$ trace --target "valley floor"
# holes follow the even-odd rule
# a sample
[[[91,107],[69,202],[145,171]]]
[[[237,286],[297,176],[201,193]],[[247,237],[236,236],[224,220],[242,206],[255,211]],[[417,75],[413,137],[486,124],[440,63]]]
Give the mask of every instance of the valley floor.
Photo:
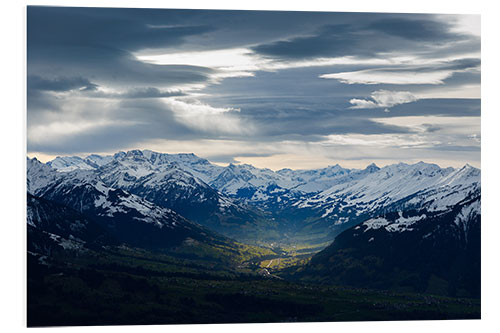
[[[271,268],[277,259],[263,260],[256,265],[232,267],[196,258],[179,259],[165,255],[153,255],[145,251],[126,248],[110,248],[103,253],[88,252],[77,256],[63,255],[47,264],[47,258],[28,253],[28,326],[119,325],[150,324],[294,322],[405,320],[480,319],[480,299],[463,299],[411,293],[400,293],[291,282],[260,273],[267,264]]]

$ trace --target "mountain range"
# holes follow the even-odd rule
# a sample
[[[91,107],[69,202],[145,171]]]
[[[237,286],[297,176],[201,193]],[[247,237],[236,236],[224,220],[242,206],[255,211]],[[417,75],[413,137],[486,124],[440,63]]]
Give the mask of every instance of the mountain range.
[[[380,288],[436,292],[453,295],[477,296],[480,290],[480,211],[481,171],[467,164],[461,168],[442,168],[437,165],[421,162],[414,164],[401,163],[380,167],[372,164],[363,169],[349,169],[336,165],[314,170],[262,169],[246,164],[233,164],[223,167],[191,154],[167,154],[148,151],[133,150],[104,156],[93,154],[83,158],[75,156],[58,157],[44,164],[35,158],[27,160],[28,230],[33,244],[29,245],[30,252],[58,248],[124,244],[157,251],[193,246],[238,250],[238,242],[271,247],[276,244],[294,246],[304,244],[326,248],[318,253],[305,265],[288,271],[290,277],[311,281]]]
[[[425,207],[435,210],[447,209],[480,189],[480,170],[468,165],[458,169],[441,168],[437,165],[420,162],[412,165],[401,163],[380,168],[373,164],[361,170],[343,168],[337,165],[315,170],[296,170],[284,169],[277,171],[256,168],[250,165],[240,165],[230,164],[223,168],[193,154],[163,154],[150,151],[133,150],[105,156],[92,154],[85,158],[75,157],[58,157],[46,164],[61,175],[67,175],[71,178],[82,178],[92,174],[105,185],[135,194],[160,206],[172,209],[185,217],[232,237],[248,240],[257,236],[268,235],[267,239],[288,237],[300,239],[309,235],[312,227],[318,234],[317,241],[324,239],[331,240],[342,231],[370,217],[392,210]],[[55,177],[48,174],[42,177]]]

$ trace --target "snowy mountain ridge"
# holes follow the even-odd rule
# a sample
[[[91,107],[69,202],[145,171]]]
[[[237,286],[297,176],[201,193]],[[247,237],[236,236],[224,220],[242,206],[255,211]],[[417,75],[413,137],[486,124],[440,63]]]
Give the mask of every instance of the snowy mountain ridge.
[[[325,192],[324,196],[336,190],[340,184],[346,184],[371,174],[377,173],[383,177],[391,178],[396,182],[401,181],[401,176],[424,179],[429,182],[429,176],[435,180],[446,182],[445,177],[456,169],[450,168],[441,168],[437,165],[421,162],[411,165],[403,163],[395,164],[380,168],[372,164],[361,170],[344,168],[338,165],[330,166],[325,168],[309,170],[299,170],[283,169],[276,171],[258,168],[247,164],[230,164],[224,167],[213,164],[208,161],[193,154],[173,154],[159,153],[148,150],[133,150],[126,152],[119,152],[113,155],[102,156],[93,154],[83,158],[72,156],[58,157],[46,164],[60,172],[68,172],[76,169],[87,170],[93,170],[107,166],[118,161],[122,164],[128,166],[127,176],[138,178],[146,175],[176,168],[188,173],[226,195],[242,197],[249,201],[262,202],[290,191],[296,194]],[[369,176],[366,181],[373,181]],[[412,192],[408,189],[406,193]],[[469,166],[474,170],[479,170]]]
[[[469,165],[459,168],[442,168],[435,164],[421,162],[413,164],[400,163],[379,167],[372,163],[364,169],[346,169],[337,164],[326,168],[310,170],[299,170],[283,169],[275,172],[269,169],[262,169],[246,164],[230,164],[225,167],[215,165],[193,154],[166,154],[145,150],[132,150],[105,156],[91,155],[84,158],[59,157],[45,164],[34,159],[27,162],[38,167],[28,169],[28,191],[35,193],[42,188],[61,179],[76,186],[83,180],[97,188],[110,188],[123,190],[158,206],[170,209],[189,219],[224,233],[231,229],[230,236],[241,235],[242,230],[232,229],[237,225],[243,226],[249,222],[254,226],[261,224],[277,228],[287,234],[306,232],[309,224],[333,237],[347,228],[384,213],[420,209],[430,212],[444,211],[469,198],[480,196],[481,188],[481,171]]]
[[[335,218],[350,210],[355,211],[358,215],[382,209],[388,207],[401,206],[394,210],[426,207],[428,210],[435,211],[445,210],[455,205],[475,192],[480,192],[480,170],[467,165],[459,169],[447,168],[443,169],[436,165],[421,162],[411,165],[403,163],[391,165],[356,176],[356,172],[349,174],[347,179],[338,179],[338,183],[314,196],[297,202],[293,204],[300,208],[313,208],[323,212],[323,217],[331,216]]]

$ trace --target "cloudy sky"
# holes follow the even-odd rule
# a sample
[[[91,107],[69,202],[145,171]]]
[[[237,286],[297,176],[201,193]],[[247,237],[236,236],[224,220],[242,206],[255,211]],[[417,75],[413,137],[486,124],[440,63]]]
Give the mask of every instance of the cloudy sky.
[[[217,163],[248,163],[273,169],[288,168],[316,168],[338,163],[346,167],[363,167],[372,162],[383,165],[401,161],[411,163],[421,160],[447,166],[461,166],[466,163],[480,167],[480,48],[480,16],[458,15],[244,11],[168,10],[44,7],[27,7],[27,65],[28,154],[45,161],[59,155],[86,155],[90,153],[107,153],[138,148],[170,153],[191,152]]]

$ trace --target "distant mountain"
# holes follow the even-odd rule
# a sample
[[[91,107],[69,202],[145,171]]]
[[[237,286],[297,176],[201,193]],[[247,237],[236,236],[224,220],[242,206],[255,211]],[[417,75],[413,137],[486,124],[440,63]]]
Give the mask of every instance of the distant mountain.
[[[67,172],[72,171],[77,169],[86,170],[92,170],[111,161],[114,158],[111,156],[102,156],[94,154],[88,156],[84,159],[77,156],[57,157],[53,160],[46,164],[57,170],[63,172]]]
[[[328,189],[308,198],[299,201],[294,204],[297,209],[313,211],[318,218],[314,223],[330,225],[333,233],[337,234],[343,230],[368,218],[382,213],[400,210],[417,209],[425,208],[434,211],[443,211],[480,192],[480,170],[467,165],[459,169],[447,168],[443,169],[436,165],[420,162],[412,165],[401,163],[379,168],[372,164],[365,169],[351,172],[345,176],[336,179],[335,184]]]
[[[229,236],[247,240],[265,237],[269,239],[298,238],[316,242],[332,240],[342,231],[367,219],[391,211],[414,209],[444,210],[480,191],[480,170],[467,165],[459,169],[441,168],[437,165],[420,162],[412,165],[401,163],[378,168],[374,163],[361,170],[343,168],[337,165],[315,170],[299,170],[283,169],[276,172],[268,169],[261,169],[245,164],[231,164],[226,167],[215,165],[193,154],[165,154],[148,151],[131,150],[107,156],[91,155],[85,158],[60,157],[46,164],[61,173],[70,173],[77,170],[93,172],[108,186],[125,190],[164,207],[170,208],[188,218]],[[50,182],[52,176],[43,174],[36,182]]]
[[[75,170],[71,172],[59,173],[47,166],[33,159],[28,161],[28,178],[30,194],[36,195],[59,205],[59,210],[55,209],[56,205],[52,204],[52,213],[47,215],[57,216],[71,211],[75,211],[84,216],[86,220],[92,220],[116,240],[134,246],[157,249],[169,248],[193,241],[214,245],[221,244],[230,244],[229,240],[195,223],[189,221],[171,209],[161,207],[142,198],[123,190],[107,186],[94,172],[85,170]],[[39,219],[29,218],[28,223],[38,226],[48,224]],[[44,173],[43,182],[30,178]],[[62,228],[59,236],[67,236],[63,229],[67,227]],[[52,179],[52,182],[45,182],[45,179]],[[54,232],[51,228],[43,231]],[[72,225],[81,223],[75,220]],[[29,216],[40,216],[40,214],[33,214]]]
[[[51,161],[47,162],[48,165],[60,172],[68,172],[76,169],[89,170],[94,170],[106,164],[116,160],[131,159],[136,158],[136,161],[145,162],[150,165],[152,169],[162,166],[176,165],[180,168],[192,174],[205,182],[208,182],[216,177],[224,168],[211,164],[208,160],[200,158],[193,154],[173,154],[159,153],[148,150],[132,150],[127,152],[120,151],[112,155],[104,155],[92,154],[84,158],[76,156],[60,156]]]
[[[46,166],[52,166],[52,172],[44,172],[53,176],[54,171],[68,179],[86,177],[93,177],[94,183],[115,189],[120,189],[163,207],[173,210],[188,219],[199,223],[213,230],[234,238],[246,240],[265,237],[277,236],[275,224],[260,209],[240,203],[224,195],[187,171],[181,168],[181,166],[195,173],[207,166],[208,161],[199,158],[191,154],[182,154],[176,155],[160,154],[149,151],[132,150],[128,152],[119,152],[111,157],[107,156],[100,158],[96,155],[91,155],[84,159],[78,158],[77,161],[85,163],[82,168],[74,168],[79,163],[72,163],[70,168],[66,165],[74,158],[63,158],[67,163],[62,165],[60,157],[58,164],[49,162]],[[91,160],[108,161],[101,165],[91,165],[87,163]]]
[[[290,179],[293,184],[292,188],[295,190],[307,193],[316,193],[327,189],[336,183],[337,179],[356,171],[355,169],[349,169],[343,168],[337,164],[333,166],[329,166],[325,168],[309,170],[300,170],[282,169],[276,172],[277,174]]]
[[[195,160],[194,155],[171,156],[148,152],[143,152],[135,150],[115,157],[113,161],[97,169],[96,172],[101,180],[109,186],[122,189],[139,196],[160,206],[172,209],[185,217],[229,236],[244,239],[248,237],[247,233],[254,237],[260,232],[265,233],[260,224],[266,220],[264,214],[257,209],[237,202],[221,193],[187,171],[180,167],[190,160],[191,169],[204,164],[201,160]],[[272,230],[272,225],[266,225],[266,229]]]
[[[211,163],[207,159],[200,158],[193,154],[170,154],[153,152],[149,150],[133,150],[126,152],[119,152],[113,155],[102,156],[93,154],[83,158],[76,156],[58,157],[46,164],[61,172],[68,172],[76,169],[89,170],[97,169],[107,163],[128,159],[132,164],[136,163],[135,168],[137,172],[148,173],[154,170],[162,170],[166,167],[175,167],[188,173],[219,191],[225,194],[255,202],[262,202],[269,198],[275,197],[272,192],[266,193],[268,188],[290,190],[300,193],[316,193],[330,187],[333,179],[349,173],[353,170],[343,168],[337,165],[315,170],[299,170],[283,169],[276,172],[269,169],[260,169],[248,164],[231,164],[225,168]]]
[[[295,275],[297,277],[318,282],[340,284],[368,288],[392,289],[404,291],[422,292],[467,297],[480,297],[481,220],[480,195],[476,195],[442,211],[436,211],[432,205],[427,209],[411,210],[388,213],[366,221],[341,233],[331,245],[313,257],[308,265]]]

